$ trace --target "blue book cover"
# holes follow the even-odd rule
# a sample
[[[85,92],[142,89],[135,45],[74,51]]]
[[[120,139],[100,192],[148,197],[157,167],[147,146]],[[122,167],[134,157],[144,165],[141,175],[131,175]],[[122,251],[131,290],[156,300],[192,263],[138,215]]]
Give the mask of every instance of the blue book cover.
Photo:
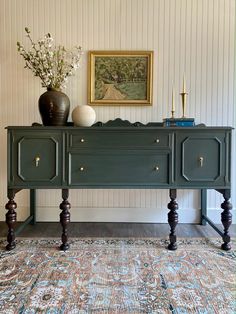
[[[195,126],[195,123],[194,118],[165,118],[167,119],[163,119],[164,125],[164,126],[171,127],[169,126],[186,127],[190,127]]]

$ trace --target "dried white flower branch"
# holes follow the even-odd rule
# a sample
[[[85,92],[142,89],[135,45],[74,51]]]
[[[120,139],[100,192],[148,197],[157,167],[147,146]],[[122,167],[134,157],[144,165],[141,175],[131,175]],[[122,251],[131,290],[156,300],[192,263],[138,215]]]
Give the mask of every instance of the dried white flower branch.
[[[30,35],[30,31],[26,26],[25,30],[28,37],[31,43],[31,48],[27,51],[21,43],[17,41],[17,48],[19,52],[23,57],[25,61],[25,68],[31,69],[35,76],[37,76],[41,79],[42,83],[42,87],[61,89],[66,88],[67,77],[74,75],[75,71],[80,67],[81,56],[83,54],[81,46],[75,47],[71,50],[67,50],[64,46],[59,45],[59,46],[54,45],[54,41],[49,32],[44,38],[39,40],[36,42],[33,41]]]

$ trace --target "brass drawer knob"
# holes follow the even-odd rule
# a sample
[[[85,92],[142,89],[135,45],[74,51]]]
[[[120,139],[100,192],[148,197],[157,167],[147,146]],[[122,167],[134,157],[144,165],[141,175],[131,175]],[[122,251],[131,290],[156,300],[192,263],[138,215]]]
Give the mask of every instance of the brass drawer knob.
[[[159,171],[159,167],[157,166],[155,166],[155,170],[158,171]]]
[[[84,171],[84,167],[80,167],[79,171],[80,169],[80,171]]]
[[[39,166],[40,158],[39,156],[36,156],[34,160],[35,162],[35,166],[38,167]]]
[[[158,138],[154,141],[157,143],[161,142],[160,141]]]
[[[82,137],[80,140],[81,143],[84,143],[85,141]]]

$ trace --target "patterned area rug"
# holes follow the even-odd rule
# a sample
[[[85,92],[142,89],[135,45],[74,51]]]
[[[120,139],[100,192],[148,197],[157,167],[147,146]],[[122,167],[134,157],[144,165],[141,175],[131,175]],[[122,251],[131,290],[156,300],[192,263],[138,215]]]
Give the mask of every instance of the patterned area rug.
[[[71,314],[82,313],[135,313],[179,313],[183,314],[198,313],[204,314],[219,313],[232,314],[236,312],[235,303],[235,294],[236,288],[235,281],[235,251],[225,252],[219,249],[221,240],[189,239],[178,239],[179,246],[177,251],[168,251],[166,247],[169,241],[157,239],[70,239],[71,246],[69,251],[63,253],[57,249],[60,243],[54,239],[18,239],[16,249],[9,252],[4,251],[5,239],[0,241],[0,313],[10,314],[14,313],[48,313],[52,314],[65,313]]]

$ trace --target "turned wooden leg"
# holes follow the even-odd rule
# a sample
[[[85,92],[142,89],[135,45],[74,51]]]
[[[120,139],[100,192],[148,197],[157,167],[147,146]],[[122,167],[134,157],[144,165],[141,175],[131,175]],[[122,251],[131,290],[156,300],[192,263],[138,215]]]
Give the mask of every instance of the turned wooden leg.
[[[227,251],[231,249],[230,240],[229,228],[232,222],[232,215],[230,211],[232,209],[232,205],[229,201],[230,197],[230,192],[231,191],[227,190],[223,193],[223,196],[225,200],[221,205],[221,207],[223,210],[223,212],[221,214],[221,220],[224,227],[224,233],[222,237],[224,243],[221,246],[222,249]]]
[[[170,235],[169,233],[170,244],[168,245],[168,249],[171,250],[175,250],[177,249],[176,236],[175,229],[178,223],[178,214],[176,210],[178,209],[178,205],[176,201],[175,202],[176,196],[176,189],[171,189],[169,194],[170,196],[171,201],[170,202],[168,205],[168,209],[170,209],[169,213],[168,214],[168,222],[170,226]]]
[[[60,205],[60,209],[63,211],[60,214],[60,222],[62,226],[62,237],[61,235],[62,243],[60,249],[65,251],[69,249],[68,238],[67,230],[67,226],[70,221],[70,214],[69,209],[71,208],[71,204],[68,202],[69,190],[67,189],[63,189],[62,191],[62,195],[63,201]]]
[[[11,250],[15,248],[16,244],[15,241],[15,237],[14,226],[16,222],[17,215],[15,210],[17,207],[17,205],[14,200],[15,194],[15,192],[11,190],[9,191],[8,192],[8,196],[9,200],[5,207],[8,211],[6,214],[6,222],[8,226],[8,230],[7,241],[8,243],[6,247],[7,250]]]

